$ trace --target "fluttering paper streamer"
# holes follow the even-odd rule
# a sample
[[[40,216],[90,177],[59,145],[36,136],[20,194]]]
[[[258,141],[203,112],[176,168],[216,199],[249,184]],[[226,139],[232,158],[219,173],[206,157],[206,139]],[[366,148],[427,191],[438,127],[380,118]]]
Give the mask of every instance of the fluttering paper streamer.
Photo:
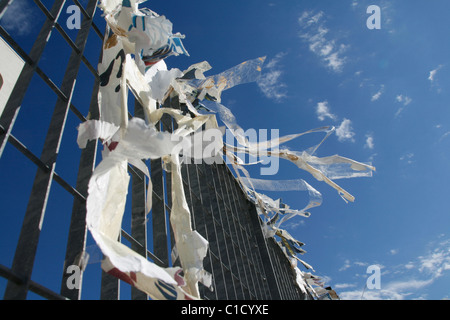
[[[188,90],[193,93],[190,98],[194,99],[193,104],[201,114],[211,112],[216,114],[234,136],[237,142],[237,146],[224,144],[224,153],[230,162],[235,171],[236,177],[243,189],[258,208],[258,212],[266,218],[262,228],[266,237],[278,236],[282,240],[278,242],[294,266],[298,260],[305,268],[313,270],[312,266],[297,257],[296,253],[305,253],[294,245],[299,242],[290,236],[286,237],[286,231],[280,228],[281,224],[296,216],[310,217],[309,210],[322,204],[322,197],[320,193],[303,179],[284,181],[257,179],[252,178],[244,167],[249,164],[239,157],[243,154],[248,154],[257,159],[263,157],[275,157],[292,162],[301,169],[311,174],[316,180],[324,182],[336,190],[347,203],[355,201],[355,197],[332,180],[359,177],[370,177],[375,169],[372,165],[359,162],[337,155],[326,157],[318,157],[314,154],[324,141],[335,131],[335,127],[323,127],[281,137],[267,141],[249,141],[245,135],[245,131],[240,127],[231,110],[220,103],[220,94],[231,84],[257,81],[264,59],[260,58],[240,65],[227,72],[200,80],[190,81],[189,86],[198,88]],[[291,190],[308,192],[309,202],[303,209],[298,210],[294,209],[257,191],[257,190],[278,191],[286,191]],[[307,134],[315,133],[323,133],[324,137],[318,144],[301,151],[294,151],[281,146],[285,143]],[[258,61],[257,68],[249,68],[255,72],[246,73],[249,77],[239,75],[245,66],[251,66]],[[205,90],[210,84],[214,84],[211,91]],[[207,67],[200,69],[202,77],[204,71],[209,70]],[[229,78],[238,79],[235,81],[225,81]],[[253,163],[262,162],[257,160]]]
[[[98,66],[100,85],[98,96],[100,115],[99,120],[89,120],[80,125],[77,142],[80,148],[84,148],[89,140],[99,140],[104,144],[103,159],[95,169],[89,183],[86,220],[88,228],[105,258],[102,262],[103,270],[147,293],[152,299],[199,299],[198,281],[211,287],[211,276],[202,267],[208,248],[208,241],[192,228],[190,211],[185,196],[181,172],[182,161],[217,161],[225,157],[235,170],[236,178],[249,199],[254,202],[264,222],[263,229],[266,237],[278,237],[280,246],[285,253],[297,275],[297,283],[303,292],[312,292],[316,297],[336,294],[331,290],[314,290],[309,282],[314,276],[302,272],[297,267],[297,260],[306,268],[313,270],[312,266],[298,258],[296,254],[304,254],[303,243],[293,238],[281,225],[296,216],[310,217],[309,210],[322,204],[322,195],[304,179],[286,180],[254,179],[244,167],[261,161],[246,163],[239,155],[248,154],[257,159],[264,157],[276,157],[290,161],[319,181],[323,181],[338,191],[345,201],[354,201],[354,197],[335,183],[335,179],[371,176],[374,167],[340,156],[316,157],[316,150],[334,132],[334,127],[323,127],[259,142],[249,141],[230,109],[221,104],[221,94],[234,86],[257,81],[264,67],[265,57],[249,60],[216,75],[204,76],[212,67],[205,61],[194,64],[186,70],[168,69],[163,59],[173,55],[189,55],[182,42],[184,35],[172,33],[173,25],[169,20],[148,9],[139,9],[140,0],[103,0],[99,3],[108,26],[104,41],[102,59]],[[128,165],[132,165],[143,172],[148,180],[146,207],[147,214],[151,209],[152,182],[145,159],[163,159],[165,169],[171,174],[171,193],[172,203],[170,219],[175,241],[174,251],[180,260],[181,268],[161,268],[119,242],[129,183]],[[308,202],[303,209],[295,209],[260,192],[265,191],[302,191],[308,194]],[[302,151],[292,151],[282,145],[303,135],[323,132],[325,136],[320,143]],[[129,89],[143,108],[145,119],[130,117],[127,103]],[[175,132],[159,132],[155,126],[163,115],[169,115],[178,124]],[[158,108],[167,98],[177,96],[180,102],[186,105],[189,112],[168,108]],[[230,145],[223,142],[224,131],[218,125],[217,116],[234,136],[239,145]]]
[[[173,78],[184,74],[166,70],[165,64],[159,63],[169,55],[159,55],[160,49],[168,47],[171,54],[185,53],[178,35],[171,35],[171,22],[152,12],[136,8],[139,2],[126,0],[122,2],[109,0],[101,3],[109,28],[104,40],[102,60],[98,67],[100,76],[100,87],[98,95],[100,114],[99,120],[88,120],[80,125],[77,141],[80,148],[84,148],[89,140],[100,139],[104,145],[103,159],[95,169],[90,180],[88,189],[86,221],[88,228],[105,258],[102,262],[102,269],[143,291],[153,299],[199,299],[198,281],[203,281],[208,286],[212,285],[210,277],[203,269],[203,262],[209,243],[187,223],[191,218],[184,194],[179,161],[180,153],[191,150],[193,137],[206,122],[213,123],[211,115],[192,117],[184,115],[180,110],[157,108],[157,101],[161,99]],[[171,194],[173,205],[171,212],[171,221],[182,268],[161,268],[122,244],[119,240],[130,178],[128,171],[129,164],[141,170],[149,180],[147,194],[146,208],[147,214],[151,209],[152,185],[148,168],[143,160],[162,158],[171,165],[173,185]],[[144,109],[145,119],[130,118],[127,105],[129,89]],[[158,131],[155,125],[165,113],[173,116],[179,128],[172,133]],[[136,61],[130,56],[137,52]],[[139,63],[144,62],[144,69]]]

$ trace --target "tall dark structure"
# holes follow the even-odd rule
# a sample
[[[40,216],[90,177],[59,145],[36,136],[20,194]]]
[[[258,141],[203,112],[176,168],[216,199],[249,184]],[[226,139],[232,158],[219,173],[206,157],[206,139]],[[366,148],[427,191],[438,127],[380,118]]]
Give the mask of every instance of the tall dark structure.
[[[97,96],[99,85],[96,60],[89,57],[94,51],[100,55],[105,25],[97,9],[97,0],[88,0],[85,7],[78,1],[55,0],[50,9],[41,0],[33,0],[44,20],[36,39],[29,49],[8,34],[4,27],[0,25],[0,34],[7,44],[23,61],[24,65],[0,117],[0,170],[2,179],[1,208],[3,225],[0,229],[16,236],[1,237],[0,256],[0,273],[4,299],[32,299],[40,297],[48,299],[124,299],[148,299],[147,295],[131,286],[131,296],[126,296],[120,288],[123,283],[114,277],[101,271],[95,260],[95,250],[90,251],[89,236],[85,220],[88,181],[98,161],[101,145],[99,141],[91,141],[83,151],[76,145],[75,125],[88,119],[97,119],[99,115]],[[310,295],[302,292],[296,282],[296,275],[288,259],[274,239],[264,237],[255,205],[249,201],[226,164],[183,165],[182,170],[185,193],[192,215],[192,225],[210,244],[204,263],[205,270],[212,274],[213,290],[200,285],[201,297],[205,299],[313,299]],[[165,174],[161,160],[152,160],[149,164],[153,186],[153,205],[151,213],[146,217],[145,206],[146,177],[137,168],[129,167],[132,180],[129,196],[130,201],[120,239],[138,253],[160,266],[167,267],[179,263],[171,259],[172,239],[169,220],[170,210],[170,175]],[[68,32],[65,27],[67,5],[77,5],[82,15],[80,30]],[[83,266],[84,251],[91,255],[79,285],[72,287],[66,285],[71,275],[66,269],[71,265]],[[57,68],[44,68],[45,51],[56,49],[61,52],[61,59],[52,62]],[[167,114],[160,122],[161,130],[173,130],[173,121]],[[92,83],[90,103],[77,105],[77,101],[86,101],[86,85]],[[17,172],[9,164],[13,157],[17,157],[18,166],[22,165],[23,172]],[[178,109],[186,107],[174,99],[167,99],[168,106]],[[34,177],[18,181],[14,176],[34,171]],[[142,108],[136,102],[133,117],[143,117]],[[10,0],[0,0],[0,10],[7,10]],[[37,108],[46,105],[40,110],[39,119],[33,118]],[[27,124],[25,133],[18,127],[19,123]],[[52,73],[65,70],[61,77]],[[42,129],[46,132],[42,137],[38,134]]]

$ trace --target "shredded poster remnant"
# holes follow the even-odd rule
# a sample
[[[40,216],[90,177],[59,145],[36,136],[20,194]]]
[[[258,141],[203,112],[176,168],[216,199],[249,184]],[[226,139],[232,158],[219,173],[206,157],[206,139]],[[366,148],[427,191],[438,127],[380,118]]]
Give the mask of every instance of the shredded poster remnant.
[[[140,0],[102,0],[99,5],[107,22],[102,58],[98,66],[100,85],[98,96],[100,114],[99,119],[88,120],[79,126],[77,144],[84,149],[88,141],[99,139],[104,146],[102,160],[95,169],[89,183],[86,220],[88,228],[103,254],[102,269],[146,293],[153,299],[201,299],[198,287],[199,282],[210,288],[212,284],[211,275],[203,269],[203,261],[208,251],[208,241],[192,228],[190,211],[185,195],[181,173],[182,162],[188,158],[199,159],[227,159],[233,168],[237,179],[248,197],[256,206],[264,225],[263,230],[266,237],[277,237],[281,248],[285,253],[297,275],[297,284],[303,292],[307,291],[317,298],[326,296],[333,299],[338,295],[331,289],[318,284],[317,277],[301,271],[297,266],[298,261],[307,269],[314,270],[312,266],[297,257],[306,253],[303,243],[295,239],[281,226],[284,222],[297,216],[310,217],[309,210],[322,204],[322,195],[305,180],[268,180],[252,178],[246,169],[247,164],[239,155],[248,154],[254,157],[277,157],[291,162],[309,173],[318,181],[323,181],[335,189],[347,201],[354,201],[354,197],[335,183],[333,179],[370,176],[375,167],[336,155],[322,158],[315,156],[316,150],[333,131],[332,127],[319,128],[258,143],[248,141],[230,110],[221,104],[221,96],[224,91],[240,84],[257,81],[264,67],[265,57],[249,60],[214,76],[203,75],[212,68],[206,61],[194,64],[186,70],[168,69],[164,61],[168,56],[189,55],[182,42],[184,35],[172,33],[172,22],[147,8],[139,9]],[[152,180],[144,160],[162,159],[166,170],[171,176],[171,206],[170,222],[174,235],[176,251],[182,267],[162,268],[141,256],[119,241],[129,185],[128,164],[136,167],[146,175],[148,182],[146,213],[151,211]],[[302,209],[291,209],[288,205],[264,195],[262,191],[302,191],[308,193],[309,203]],[[319,144],[302,151],[294,151],[283,148],[282,144],[304,135],[323,132],[326,136]],[[145,119],[130,117],[128,106],[129,91],[143,107]],[[169,115],[178,124],[174,132],[159,131],[156,125],[163,115]],[[189,114],[175,109],[159,107],[167,98],[176,96],[188,108]],[[219,127],[220,120],[233,135],[240,146],[229,145],[223,141],[223,128]],[[214,130],[214,140],[209,144],[203,142],[208,130]]]

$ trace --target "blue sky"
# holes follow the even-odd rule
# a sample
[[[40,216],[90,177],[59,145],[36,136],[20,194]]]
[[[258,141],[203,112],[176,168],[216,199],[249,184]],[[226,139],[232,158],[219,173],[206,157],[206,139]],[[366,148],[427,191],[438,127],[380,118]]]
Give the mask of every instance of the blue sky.
[[[247,0],[243,1],[161,1],[147,1],[144,5],[173,21],[173,31],[187,35],[183,42],[190,56],[169,57],[166,61],[169,68],[187,69],[190,65],[206,60],[213,67],[207,75],[216,74],[247,60],[266,56],[266,67],[263,71],[263,81],[238,86],[222,93],[222,103],[231,109],[243,129],[279,129],[281,135],[303,132],[320,126],[333,125],[338,129],[318,150],[317,156],[341,155],[363,162],[371,162],[377,169],[373,177],[335,181],[356,197],[355,203],[345,203],[333,189],[290,164],[281,160],[279,174],[272,179],[305,179],[323,195],[323,205],[310,211],[312,217],[291,219],[284,227],[295,237],[305,243],[306,254],[300,258],[313,266],[316,272],[345,299],[415,299],[441,299],[450,297],[450,203],[448,195],[450,176],[450,43],[446,36],[450,3],[446,0],[422,1],[358,1],[354,0],[284,1]],[[1,24],[25,46],[33,36],[32,26],[39,23],[39,12],[33,10],[25,12],[20,25],[4,19]],[[381,290],[363,290],[368,276],[367,267],[375,264],[381,267]],[[369,30],[366,25],[368,5],[378,5],[381,10],[381,30]],[[77,176],[69,171],[76,163],[80,152],[71,149],[60,153],[68,166],[60,168],[70,182]],[[277,195],[293,208],[303,209],[305,198],[293,191]],[[322,137],[312,136],[295,140],[288,145],[297,150],[306,149]],[[63,143],[76,145],[75,120],[70,118]],[[12,133],[33,145],[24,119]],[[13,162],[15,151],[7,148],[0,164]],[[98,52],[92,47],[86,54],[95,66]],[[49,59],[42,62],[44,71],[55,67]],[[9,171],[1,170],[1,179],[11,179]],[[89,103],[86,97],[76,101],[76,105]],[[32,7],[32,2],[23,0],[24,5]],[[37,143],[34,151],[39,154],[40,147]]]

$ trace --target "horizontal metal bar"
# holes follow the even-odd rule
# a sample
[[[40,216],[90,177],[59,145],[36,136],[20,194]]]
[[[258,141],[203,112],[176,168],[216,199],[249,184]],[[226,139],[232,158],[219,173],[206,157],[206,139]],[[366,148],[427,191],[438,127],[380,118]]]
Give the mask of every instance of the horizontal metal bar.
[[[86,117],[71,103],[69,107],[72,112],[76,115],[81,122],[83,122],[87,121]]]
[[[37,66],[36,71],[36,72],[41,78],[60,99],[66,102],[68,101],[68,97],[64,94],[56,84],[54,84],[52,80],[38,67]],[[71,103],[70,104],[70,109],[82,122],[86,121],[86,119],[76,107]]]
[[[11,4],[13,0],[0,0],[0,19],[1,19],[3,15],[6,11],[7,7]]]
[[[61,100],[66,101],[69,99],[67,97],[60,89],[38,66],[36,69],[36,72],[41,78],[54,92]]]
[[[80,9],[80,10],[85,18],[87,19],[91,19],[92,18],[86,11],[81,3],[77,0],[73,0],[73,1]]]
[[[84,63],[89,70],[96,79],[96,80],[100,79],[98,72],[92,65],[84,55],[82,57],[83,64]]]
[[[93,21],[92,26],[92,27],[97,35],[98,35],[101,40],[103,40],[104,36],[104,35],[96,25]]]
[[[14,40],[4,28],[0,24],[0,34],[9,45],[28,65],[33,66],[34,62],[22,48]]]
[[[1,264],[0,265],[0,276],[1,276],[19,285],[27,284],[29,290],[47,299],[52,300],[68,300],[67,298],[60,295],[40,284],[31,280],[26,281],[26,280],[19,277],[13,273],[11,269]]]
[[[34,63],[32,60],[13,39],[9,35],[4,29],[4,28],[0,26],[0,34],[7,42],[19,55],[28,65],[32,66]],[[68,99],[61,91],[57,85],[53,83],[53,82],[38,66],[35,71],[41,78],[54,92],[60,98],[65,101]],[[82,121],[86,121],[86,119],[71,102],[70,108],[73,113]],[[94,75],[94,76],[98,77],[98,74],[89,62],[88,63],[87,59],[85,63],[90,70]],[[84,60],[86,58],[83,56]]]
[[[62,178],[55,172],[54,171],[53,177],[56,182],[67,191],[79,200],[85,202],[87,198],[80,193],[73,187]]]
[[[130,242],[131,242],[137,245],[138,246],[142,247],[144,246],[140,243],[124,230],[122,228],[121,230],[121,236],[123,237]],[[156,256],[151,252],[147,250],[147,253],[148,255],[158,266],[163,267],[169,267],[163,262]]]
[[[1,25],[0,27],[0,34],[6,41],[24,61],[26,63],[31,66],[35,65],[35,62],[31,58],[14,40],[6,31]],[[67,101],[67,98],[61,91],[43,71],[38,67],[36,67],[36,71],[45,83],[63,100]]]
[[[40,169],[48,172],[51,169],[45,164],[33,153],[19,140],[15,136],[11,134],[8,139],[8,140],[12,145],[40,168]],[[55,172],[54,175],[54,179],[65,189],[70,193],[75,196],[82,201],[86,201],[86,197],[81,194]],[[137,174],[134,168],[129,164],[128,168]],[[0,133],[5,133],[4,127],[0,126]],[[153,194],[156,195],[162,202],[162,200],[153,190]],[[170,210],[170,209],[166,203],[166,208]],[[143,179],[142,177],[139,178]]]
[[[66,41],[72,49],[73,50],[74,50],[77,55],[80,55],[83,62],[96,79],[100,79],[97,71],[88,60],[84,55],[81,55],[81,50],[80,50],[66,32],[61,26],[59,23],[55,23],[55,27],[61,35]]]
[[[10,45],[28,65],[33,66],[34,62],[28,55],[14,40],[6,31],[1,25],[0,28],[0,34],[6,41]],[[46,74],[43,70],[36,66],[36,72],[40,77],[52,90],[56,95],[64,101],[67,101],[68,99],[60,89]],[[97,80],[99,77],[98,73],[96,70],[88,61],[85,56],[82,56],[82,60],[84,63],[94,76]],[[70,110],[83,122],[87,120],[72,103],[70,105]]]
[[[80,54],[81,52],[81,50],[77,47],[73,41],[61,26],[59,23],[55,23],[55,27],[61,35],[71,47],[76,53],[76,54]]]
[[[15,137],[13,135],[9,135],[8,141],[18,150],[34,163],[42,170],[46,172],[50,172],[50,168],[44,163],[35,155],[20,141]],[[54,176],[55,181],[57,181],[63,188],[81,201],[86,202],[86,197],[81,194],[54,171],[53,177]],[[0,126],[0,134],[5,132],[4,128]]]
[[[51,14],[51,13],[45,6],[42,2],[38,0],[34,0],[35,3],[46,16],[48,20],[55,21],[56,18]]]
[[[82,5],[78,0],[73,0],[73,1],[80,9],[80,10],[85,18],[87,19],[91,19],[92,18],[86,11]],[[92,26],[92,27],[102,41],[103,41],[104,36],[103,34],[95,24],[93,21]]]

